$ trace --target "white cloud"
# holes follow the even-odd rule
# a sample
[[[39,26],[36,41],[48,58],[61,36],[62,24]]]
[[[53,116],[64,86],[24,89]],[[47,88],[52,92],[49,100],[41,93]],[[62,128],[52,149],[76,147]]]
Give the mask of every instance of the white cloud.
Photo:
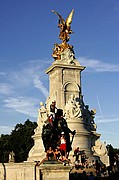
[[[119,122],[119,118],[115,119],[111,118],[113,119],[106,119],[96,120],[97,123],[104,123],[115,122]]]
[[[1,70],[0,74],[1,76],[5,76],[7,73],[6,72],[2,72]]]
[[[9,98],[4,100],[5,105],[4,106],[4,107],[12,109],[17,112],[28,115],[32,117],[35,117],[36,119],[37,115],[37,106],[36,106],[39,101],[38,99],[26,97],[19,97],[15,98]]]
[[[47,99],[49,93],[48,92],[46,88],[45,88],[38,75],[35,75],[34,77],[34,81],[33,79],[35,87],[39,89],[44,95]]]
[[[28,63],[22,64],[22,66],[17,72],[16,70],[11,72],[9,71],[7,76],[3,80],[4,82],[4,80],[9,82],[9,84],[5,83],[0,83],[0,94],[3,94],[8,96],[8,94],[10,98],[6,98],[3,102],[4,103],[3,107],[11,109],[14,111],[37,118],[37,108],[36,104],[39,103],[40,99],[37,99],[33,97],[30,97],[30,95],[34,90],[35,88],[39,89],[42,94],[43,94],[45,98],[48,96],[48,92],[44,85],[43,80],[45,79],[44,72],[43,70],[47,68],[44,67],[43,69],[43,66],[46,66],[47,62],[40,60],[34,60],[36,61],[31,61]],[[26,94],[26,92],[28,92],[27,97],[25,96],[24,98],[24,90]],[[42,77],[42,82],[40,78],[40,77]],[[8,79],[6,78],[9,77]],[[14,91],[14,95],[13,93]]]
[[[106,129],[105,130],[104,132],[103,129],[100,133],[104,135],[105,134],[109,134],[114,135],[118,132],[114,131],[110,131]]]
[[[96,116],[95,119],[96,123],[104,123],[115,122],[119,122],[119,115],[104,115],[102,116],[101,114],[100,116]]]
[[[47,63],[43,60],[36,60],[32,61],[31,60],[28,64],[27,62],[27,67],[26,64],[22,65],[22,68],[20,70],[12,72],[9,76],[10,76],[11,84],[15,85],[16,90],[20,91],[17,89],[22,87],[27,88],[27,89],[32,87],[37,88],[41,91],[42,94],[46,97],[48,93],[47,89],[45,88],[45,84],[43,82],[44,78],[46,77],[44,71],[47,68],[43,67],[46,66]],[[41,80],[42,78],[42,82]]]
[[[7,126],[0,126],[0,134],[10,134],[13,129],[13,127]]]
[[[10,85],[6,83],[0,83],[0,93],[6,95],[11,95],[12,97],[13,98],[8,98],[4,100],[5,105],[3,106],[24,114],[29,115],[33,117],[37,117],[37,113],[35,105],[37,104],[39,100],[37,98],[37,100],[31,97],[22,97],[25,95],[20,93],[24,93],[22,89],[24,88],[28,89],[32,87],[32,88],[36,88],[39,89],[42,94],[47,98],[48,96],[48,92],[45,86],[44,80],[46,77],[44,71],[50,64],[51,62],[51,60],[33,60],[28,62],[27,61],[27,66],[26,63],[21,65],[23,66],[17,71],[12,72],[6,77],[9,77],[9,83],[11,83]],[[91,69],[96,72],[115,72],[119,71],[119,64],[115,65],[101,62],[101,61],[94,59],[82,57],[79,57],[79,61],[81,64],[82,65],[87,66],[87,69]],[[21,97],[16,98],[17,94],[19,96],[18,94],[21,94]],[[13,97],[13,91],[15,92]],[[101,119],[100,123],[102,121]],[[106,119],[105,122],[107,122]]]
[[[97,59],[83,57],[79,57],[78,59],[81,65],[86,66],[86,68],[88,71],[92,70],[96,72],[119,72],[119,64],[112,64],[103,62]]]
[[[0,94],[8,95],[12,93],[13,91],[12,86],[6,83],[0,83]]]

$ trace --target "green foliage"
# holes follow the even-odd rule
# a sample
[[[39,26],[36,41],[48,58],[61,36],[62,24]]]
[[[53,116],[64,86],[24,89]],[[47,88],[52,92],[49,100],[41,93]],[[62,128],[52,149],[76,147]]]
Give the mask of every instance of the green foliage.
[[[0,162],[8,162],[8,160],[9,152],[13,151],[15,154],[15,161],[18,162],[22,162],[26,160],[27,160],[28,154],[28,153],[32,147],[34,142],[33,143],[33,139],[30,137],[34,134],[34,130],[37,126],[37,123],[35,122],[31,122],[30,120],[26,120],[24,124],[17,124],[14,129],[11,133],[10,135],[1,135],[0,140]]]
[[[8,135],[4,135],[2,134],[0,138],[0,162],[4,162],[4,160],[8,161],[9,149],[10,136]]]

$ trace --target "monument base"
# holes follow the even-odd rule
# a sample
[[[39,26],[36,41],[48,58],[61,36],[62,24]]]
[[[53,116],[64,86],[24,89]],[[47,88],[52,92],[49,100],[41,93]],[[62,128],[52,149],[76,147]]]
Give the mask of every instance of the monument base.
[[[71,167],[69,166],[63,166],[63,164],[42,164],[39,168],[41,176],[41,179],[44,180],[60,180],[65,178],[65,180],[69,180],[69,173],[71,169]]]
[[[39,178],[40,180],[40,176],[38,167],[37,167],[35,162],[24,162],[22,163],[0,163],[0,180],[34,180],[35,178],[36,176],[38,180]]]
[[[2,179],[9,180],[44,180],[60,180],[62,179],[69,180],[69,173],[71,169],[71,166],[65,166],[61,163],[57,161],[46,161],[40,166],[38,166],[37,162],[32,162],[14,163],[0,163],[0,180],[4,180]]]

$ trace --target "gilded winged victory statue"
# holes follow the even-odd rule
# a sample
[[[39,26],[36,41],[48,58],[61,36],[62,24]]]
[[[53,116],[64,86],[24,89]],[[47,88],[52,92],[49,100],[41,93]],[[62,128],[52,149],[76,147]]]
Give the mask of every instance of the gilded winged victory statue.
[[[59,20],[58,22],[58,26],[60,29],[59,39],[63,40],[62,41],[62,43],[60,44],[54,44],[55,48],[53,49],[53,53],[52,55],[55,60],[59,60],[61,55],[61,54],[66,48],[73,49],[73,46],[72,46],[66,43],[68,42],[70,38],[69,34],[71,34],[74,32],[71,30],[71,26],[74,10],[75,9],[73,9],[68,16],[65,22],[65,20],[64,20],[60,14],[53,10],[51,11],[54,13],[58,16]]]

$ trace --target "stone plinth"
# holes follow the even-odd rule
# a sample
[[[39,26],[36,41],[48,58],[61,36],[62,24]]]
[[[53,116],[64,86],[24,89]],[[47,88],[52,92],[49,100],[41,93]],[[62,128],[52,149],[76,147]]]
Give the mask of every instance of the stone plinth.
[[[49,89],[50,95],[47,104],[46,104],[48,109],[49,107],[49,106],[54,99],[55,99],[57,108],[59,108],[64,109],[65,105],[68,100],[70,96],[70,95],[75,94],[77,98],[78,96],[79,98],[79,94],[81,94],[80,89],[81,91],[81,71],[82,71],[86,68],[82,66],[81,66],[77,60],[75,59],[72,61],[75,63],[69,63],[71,62],[66,59],[64,59],[60,61],[55,61],[46,71],[46,72],[49,76],[50,84]]]
[[[34,136],[31,137],[34,139],[34,145],[30,151],[29,152],[27,161],[29,162],[40,161],[44,158],[45,154],[44,150],[45,152],[44,148],[41,135],[41,132],[37,131],[39,132],[35,132]]]
[[[35,180],[35,176],[38,179],[40,179],[40,175],[38,170],[37,172],[38,169],[39,168],[34,165],[37,163],[31,163],[25,162],[27,163],[0,163],[0,180]]]
[[[56,180],[61,180],[66,179],[64,180],[69,180],[69,174],[71,167],[69,166],[63,166],[63,164],[44,164],[40,166],[39,169],[41,174],[42,180],[54,180],[58,179]]]

